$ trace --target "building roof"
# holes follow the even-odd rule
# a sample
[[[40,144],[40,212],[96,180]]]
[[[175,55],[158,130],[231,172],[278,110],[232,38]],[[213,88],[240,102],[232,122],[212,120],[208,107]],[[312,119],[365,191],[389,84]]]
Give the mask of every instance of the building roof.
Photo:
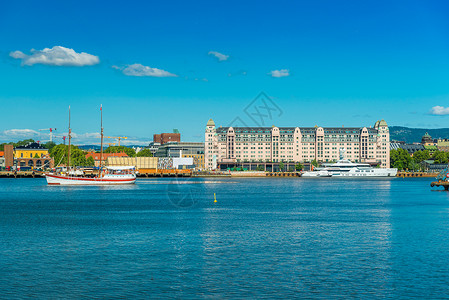
[[[434,145],[424,145],[423,147],[427,150],[438,150],[438,147]]]
[[[388,126],[385,120],[383,119],[379,122],[379,126]]]
[[[30,143],[24,146],[20,146],[15,148],[15,150],[49,150],[38,144],[40,143],[32,142],[34,143]]]
[[[213,120],[212,119],[208,119],[210,120],[207,122],[207,126],[215,126],[215,124]]]
[[[272,127],[232,127],[236,133],[271,133]],[[331,132],[340,133],[352,133],[361,131],[362,127],[323,127],[323,130],[327,133]],[[311,131],[315,132],[318,127],[282,127],[278,127],[281,132],[289,131],[294,132],[296,128],[298,128],[302,131]],[[220,127],[215,129],[217,133],[227,133],[230,127]],[[367,127],[367,131],[373,133],[379,132],[376,129]]]
[[[390,143],[390,149],[393,150],[403,149],[410,153],[413,153],[417,151],[421,151],[425,150],[424,146],[420,144],[410,144],[394,143]]]

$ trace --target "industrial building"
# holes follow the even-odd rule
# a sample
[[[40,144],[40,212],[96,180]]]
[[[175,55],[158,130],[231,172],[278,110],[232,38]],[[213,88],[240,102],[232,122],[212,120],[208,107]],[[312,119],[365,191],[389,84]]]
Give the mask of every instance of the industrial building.
[[[162,145],[158,149],[154,156],[159,157],[172,157],[172,158],[176,157],[178,158],[188,154],[192,155],[193,154],[204,154],[204,143],[198,142],[200,143],[194,142],[179,142],[175,143],[169,143]]]

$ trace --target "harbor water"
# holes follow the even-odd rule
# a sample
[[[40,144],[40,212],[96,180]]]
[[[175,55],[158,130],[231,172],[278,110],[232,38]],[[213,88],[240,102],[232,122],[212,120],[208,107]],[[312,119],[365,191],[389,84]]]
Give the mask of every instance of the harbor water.
[[[71,187],[46,186],[45,179],[0,179],[0,298],[18,298],[65,299],[84,298],[314,298],[322,299],[345,298],[416,298],[425,299],[449,297],[449,193],[429,187],[430,179],[415,178],[369,179],[233,178],[155,178],[139,180],[131,186]]]

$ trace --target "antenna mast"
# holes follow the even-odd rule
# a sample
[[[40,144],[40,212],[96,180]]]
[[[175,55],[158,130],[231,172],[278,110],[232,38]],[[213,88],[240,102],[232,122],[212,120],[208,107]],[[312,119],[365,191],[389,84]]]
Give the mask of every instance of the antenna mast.
[[[103,131],[102,114],[102,105],[100,106],[101,116],[101,146],[100,161],[100,165],[99,166],[101,171],[102,166],[103,154]]]
[[[68,140],[68,160],[67,169],[71,168],[70,167],[70,156],[71,140],[71,129],[70,125],[71,121],[70,110],[70,104],[69,106],[69,123]]]

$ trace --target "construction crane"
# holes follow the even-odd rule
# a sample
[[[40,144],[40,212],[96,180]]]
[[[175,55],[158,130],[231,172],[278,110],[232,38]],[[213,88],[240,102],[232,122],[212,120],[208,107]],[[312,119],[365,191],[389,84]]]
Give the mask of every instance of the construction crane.
[[[126,139],[129,137],[112,137],[108,136],[105,138],[117,139],[118,141],[118,146],[120,146],[120,142],[122,139]]]
[[[49,136],[50,140],[48,141],[52,142],[53,135],[53,131],[56,131],[56,128],[48,128],[44,129],[39,129],[39,131],[49,131]]]
[[[67,136],[64,136],[54,135],[53,138],[57,139],[61,138],[63,142],[64,146],[66,144],[66,140]]]

